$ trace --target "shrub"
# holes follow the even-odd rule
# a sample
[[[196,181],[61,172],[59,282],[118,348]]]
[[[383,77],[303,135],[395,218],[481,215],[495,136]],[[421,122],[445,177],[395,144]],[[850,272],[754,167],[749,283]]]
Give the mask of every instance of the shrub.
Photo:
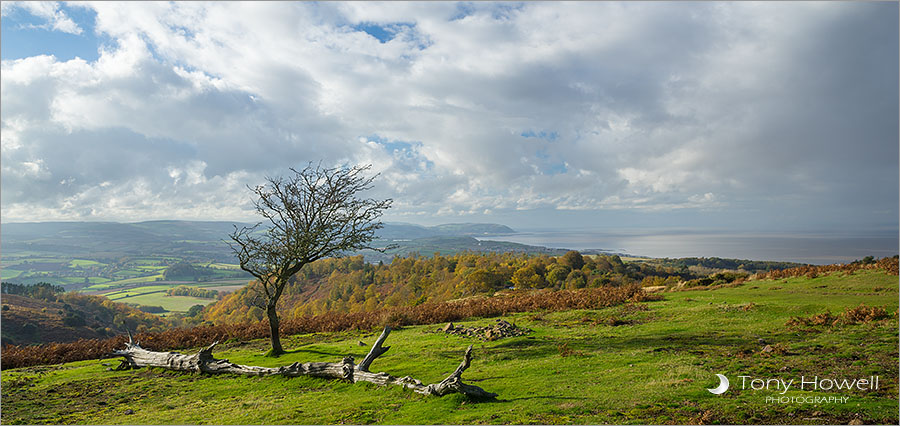
[[[371,330],[387,324],[396,326],[417,325],[451,322],[473,317],[494,317],[516,312],[538,311],[542,310],[555,311],[574,309],[594,309],[644,301],[659,300],[661,296],[645,293],[637,284],[619,287],[610,287],[555,291],[543,290],[523,292],[519,294],[502,293],[492,297],[470,298],[457,301],[437,303],[427,302],[419,305],[382,309],[367,312],[345,313],[331,312],[314,316],[302,316],[285,320],[279,325],[284,335],[318,332],[333,332],[347,330]],[[267,321],[248,324],[205,325],[191,328],[171,329],[161,332],[138,333],[134,338],[146,349],[160,351],[206,346],[214,341],[262,339],[270,335]],[[13,368],[43,364],[51,364],[108,357],[112,351],[123,347],[125,340],[123,336],[102,340],[82,340],[70,343],[57,343],[33,346],[4,346],[2,353],[2,368]]]
[[[835,316],[828,311],[805,318],[801,317],[792,317],[785,325],[789,327],[814,327],[819,326],[830,327],[838,325],[848,325],[874,322],[889,318],[893,315],[884,308],[876,306],[872,307],[861,305],[856,307],[847,309],[839,315]]]
[[[67,326],[75,327],[82,326],[86,325],[86,322],[83,316],[69,312],[64,316],[63,320],[63,324]]]
[[[900,267],[898,267],[898,256],[886,257],[870,263],[866,263],[859,261],[846,264],[820,265],[822,266],[811,265],[795,268],[756,273],[753,277],[755,279],[771,279],[776,280],[794,277],[799,277],[804,276],[812,278],[837,272],[847,274],[851,274],[860,270],[882,270],[890,275],[897,276],[900,272]]]

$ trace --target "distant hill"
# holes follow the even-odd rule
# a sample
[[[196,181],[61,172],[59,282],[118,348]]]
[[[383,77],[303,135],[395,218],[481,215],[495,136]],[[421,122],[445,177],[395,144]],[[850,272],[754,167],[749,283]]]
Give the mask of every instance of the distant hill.
[[[66,222],[10,223],[0,225],[2,236],[2,248],[5,254],[25,251],[49,254],[93,258],[109,258],[129,255],[136,256],[159,254],[196,258],[213,261],[230,261],[232,257],[229,247],[224,241],[235,225],[242,226],[246,224],[224,222],[167,221],[153,221],[134,223],[96,222]]]
[[[106,259],[131,256],[166,255],[189,260],[234,263],[232,252],[226,241],[235,227],[252,226],[248,223],[232,222],[182,221],[169,220],[131,223],[101,222],[66,222],[8,223],[0,225],[3,253],[9,255],[25,252],[38,253],[55,257],[73,257],[93,259]],[[480,223],[467,223],[447,224],[429,227],[404,223],[388,223],[376,234],[379,239],[374,243],[386,246],[391,243],[400,245],[402,253],[417,251],[429,255],[435,251],[445,251],[450,244],[453,251],[464,250],[479,251],[480,243],[472,238],[464,240],[469,247],[460,247],[461,240],[441,240],[440,237],[460,237],[502,235],[516,232],[504,225]],[[425,243],[406,244],[406,240],[417,240],[423,238],[432,239]]]
[[[376,235],[380,238],[385,239],[415,239],[446,236],[478,236],[505,235],[515,233],[513,229],[503,225],[486,223],[461,223],[445,224],[428,227],[413,224],[403,223],[386,223],[382,229],[378,231]]]
[[[388,263],[396,256],[405,257],[411,254],[418,254],[422,256],[430,256],[437,252],[447,256],[465,252],[488,253],[517,253],[559,255],[565,254],[569,250],[527,245],[518,243],[484,240],[479,240],[470,236],[433,236],[393,242],[396,246],[381,253],[370,250],[365,250],[360,252],[368,262],[376,262],[380,261]],[[375,244],[381,247],[387,247],[389,241],[380,241]]]
[[[456,223],[454,224],[448,224],[438,225],[431,228],[443,234],[450,235],[498,235],[511,234],[517,232],[507,226],[496,224],[470,223]]]

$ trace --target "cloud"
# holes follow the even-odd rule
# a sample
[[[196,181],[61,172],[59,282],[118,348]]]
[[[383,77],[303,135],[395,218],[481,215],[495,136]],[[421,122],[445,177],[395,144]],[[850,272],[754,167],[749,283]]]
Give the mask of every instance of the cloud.
[[[58,2],[48,1],[15,1],[15,2],[2,2],[2,15],[7,16],[12,13],[15,9],[20,8],[26,11],[33,16],[40,18],[46,22],[40,25],[32,25],[30,27],[63,32],[76,35],[80,35],[83,31],[81,27],[74,22],[65,12],[61,10]]]
[[[380,175],[374,195],[395,198],[395,217],[457,217],[495,212],[533,212],[538,222],[550,211],[638,210],[642,211],[713,210],[741,216],[776,208],[829,217],[834,224],[853,220],[840,199],[866,206],[863,221],[896,221],[897,189],[897,174],[897,41],[896,4],[594,3],[286,3],[101,2],[84,4],[96,12],[95,30],[113,39],[93,62],[41,56],[2,62],[3,220],[87,217],[125,219],[248,215],[245,185],[322,158],[327,164],[371,163]],[[42,3],[57,16],[59,5]]]

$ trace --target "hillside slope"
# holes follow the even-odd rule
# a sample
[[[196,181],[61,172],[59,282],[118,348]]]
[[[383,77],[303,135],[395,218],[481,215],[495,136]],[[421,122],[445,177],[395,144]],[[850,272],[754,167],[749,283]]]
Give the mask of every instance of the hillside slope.
[[[71,342],[83,339],[101,339],[121,334],[123,321],[133,329],[148,330],[160,330],[166,327],[166,322],[159,317],[139,311],[126,305],[114,302],[102,297],[67,293],[56,296],[53,301],[10,294],[2,294],[2,336],[0,342],[4,345],[22,345],[57,342]]]
[[[734,287],[665,293],[664,300],[589,310],[509,314],[504,319],[532,331],[526,335],[490,341],[439,332],[436,325],[404,327],[390,335],[390,350],[373,364],[373,370],[411,376],[426,382],[435,382],[454,370],[465,347],[474,344],[474,358],[465,379],[501,396],[496,401],[474,402],[455,395],[441,398],[420,395],[398,388],[307,378],[210,376],[153,369],[113,372],[104,370],[115,361],[85,361],[56,366],[3,370],[3,423],[197,424],[202,423],[275,424],[475,424],[725,423],[794,424],[898,423],[898,277],[875,269],[858,272],[752,281]],[[290,335],[284,340],[289,353],[276,359],[265,357],[266,340],[224,342],[214,356],[247,365],[277,366],[299,361],[336,361],[349,354],[360,360],[374,340],[378,330]],[[742,387],[740,376],[793,379],[814,377],[844,379],[879,377],[880,388],[848,391],[760,390]],[[829,397],[848,398],[842,403],[770,403],[768,397]],[[719,396],[706,391],[717,385],[716,373],[731,378],[731,389]],[[473,319],[454,324],[467,327],[493,324],[495,319]]]

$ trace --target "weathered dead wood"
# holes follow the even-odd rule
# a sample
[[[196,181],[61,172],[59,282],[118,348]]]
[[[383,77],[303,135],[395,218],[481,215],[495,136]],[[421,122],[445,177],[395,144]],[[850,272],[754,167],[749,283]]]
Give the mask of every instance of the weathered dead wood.
[[[158,367],[180,371],[187,371],[214,374],[234,374],[258,376],[281,375],[290,377],[309,376],[358,382],[364,381],[384,386],[391,385],[398,385],[422,394],[442,396],[452,393],[460,393],[473,398],[494,398],[497,394],[485,391],[480,387],[463,383],[461,375],[470,366],[472,346],[470,345],[465,352],[463,360],[456,370],[441,382],[425,385],[420,381],[407,376],[399,378],[384,372],[374,373],[367,371],[371,362],[391,348],[381,346],[391,330],[386,326],[370,351],[360,364],[355,366],[353,356],[347,356],[340,362],[335,363],[323,362],[295,363],[279,367],[246,366],[232,363],[225,359],[215,359],[211,354],[218,341],[194,354],[188,355],[171,352],[159,352],[146,350],[131,340],[130,334],[125,349],[114,351],[112,355],[124,357],[122,363],[117,369],[148,367]]]
[[[390,346],[383,347],[382,345],[388,336],[391,330],[390,326],[385,326],[385,327],[382,333],[373,345],[370,351],[356,367],[358,371],[368,372],[370,364],[379,356],[383,354],[390,349]]]

